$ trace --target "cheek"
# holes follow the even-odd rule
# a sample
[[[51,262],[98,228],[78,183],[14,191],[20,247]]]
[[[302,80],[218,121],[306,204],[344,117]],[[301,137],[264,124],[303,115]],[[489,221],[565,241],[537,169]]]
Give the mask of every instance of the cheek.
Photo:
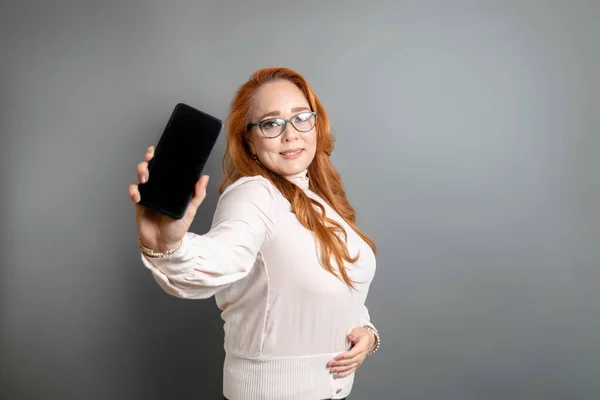
[[[268,140],[264,140],[263,136],[254,132],[251,138],[253,148],[256,153],[261,154],[266,153],[264,152],[269,152],[273,144],[269,141]]]
[[[278,145],[277,142],[273,140],[269,141],[263,140],[259,140],[261,141],[255,142],[255,149],[257,153],[265,154],[266,153],[279,153],[280,150]]]
[[[312,134],[311,136],[307,141],[307,143],[311,149],[311,152],[316,152],[317,142],[317,137],[316,132],[313,136]]]

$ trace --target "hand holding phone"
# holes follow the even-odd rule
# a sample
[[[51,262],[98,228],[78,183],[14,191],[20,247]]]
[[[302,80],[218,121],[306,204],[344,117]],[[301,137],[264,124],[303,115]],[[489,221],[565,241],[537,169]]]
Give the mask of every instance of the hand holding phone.
[[[184,104],[180,103],[176,106],[156,147],[151,146],[146,152],[145,161],[138,165],[138,179],[140,184],[130,184],[129,193],[131,198],[136,204],[136,219],[139,236],[145,246],[160,251],[175,245],[189,229],[198,208],[205,196],[209,176],[201,176],[202,171],[211,152],[222,127],[222,121]]]
[[[141,196],[138,189],[138,184],[131,184],[129,188],[130,197],[136,205],[136,223],[138,230],[138,235],[140,239],[145,246],[157,251],[167,251],[174,247],[189,230],[199,207],[202,203],[206,195],[206,189],[209,179],[209,175],[203,175],[197,182],[195,186],[195,193],[183,217],[179,219],[174,219],[156,210],[140,205],[139,202]],[[147,181],[149,175],[148,164],[153,158],[155,150],[154,146],[150,146],[147,150],[143,162],[139,163],[137,169],[138,181],[141,182]]]

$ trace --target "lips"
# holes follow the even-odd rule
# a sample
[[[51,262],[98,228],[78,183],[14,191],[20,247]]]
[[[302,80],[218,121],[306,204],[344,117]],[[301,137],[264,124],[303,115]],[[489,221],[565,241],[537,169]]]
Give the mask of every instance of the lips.
[[[294,160],[300,157],[305,149],[291,149],[280,153],[284,159],[289,160]]]
[[[292,149],[279,153],[281,154],[288,157],[294,156],[299,154],[303,149]]]

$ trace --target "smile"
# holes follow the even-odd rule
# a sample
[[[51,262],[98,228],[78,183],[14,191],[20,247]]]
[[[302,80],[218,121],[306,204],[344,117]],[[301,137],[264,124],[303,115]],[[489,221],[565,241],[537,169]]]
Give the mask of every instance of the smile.
[[[299,157],[303,151],[303,149],[294,149],[289,151],[279,153],[283,156],[283,157],[289,159],[293,159]]]

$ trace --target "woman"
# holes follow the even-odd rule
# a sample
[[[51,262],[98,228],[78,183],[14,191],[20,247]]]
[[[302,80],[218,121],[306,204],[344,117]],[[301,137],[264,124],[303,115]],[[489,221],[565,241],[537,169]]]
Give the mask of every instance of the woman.
[[[136,204],[136,217],[143,263],[166,292],[180,298],[202,299],[214,296],[222,313],[225,334],[224,397],[232,400],[343,399],[350,393],[356,370],[368,355],[379,348],[379,335],[371,323],[365,301],[370,283],[375,273],[375,244],[355,225],[355,213],[345,196],[341,180],[329,157],[333,149],[328,119],[322,104],[302,76],[287,68],[266,68],[258,71],[237,91],[227,123],[227,148],[223,162],[225,175],[211,229],[202,236],[187,231],[206,194],[208,176],[202,176],[196,184],[194,196],[182,220],[174,220]],[[138,169],[138,180],[143,183],[150,179],[147,164],[155,148],[150,147]],[[132,184],[129,193],[135,204],[141,200],[137,184]]]

